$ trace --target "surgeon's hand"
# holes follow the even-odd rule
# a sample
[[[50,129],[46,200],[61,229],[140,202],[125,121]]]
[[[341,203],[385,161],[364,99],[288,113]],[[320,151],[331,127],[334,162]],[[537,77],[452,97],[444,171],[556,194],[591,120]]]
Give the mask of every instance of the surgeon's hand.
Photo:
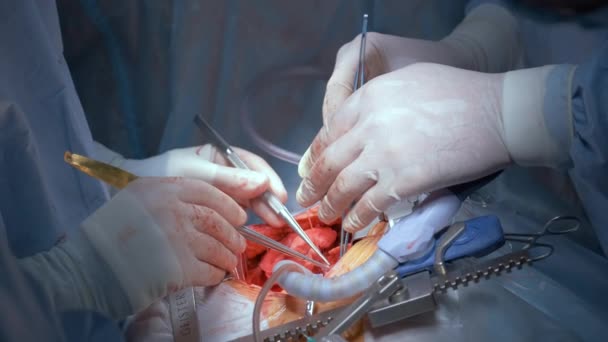
[[[305,207],[322,199],[319,215],[323,221],[330,222],[349,209],[352,202],[356,202],[344,221],[343,227],[350,232],[364,227],[396,201],[423,193],[477,179],[503,168],[515,161],[520,165],[539,166],[553,166],[567,162],[571,132],[566,128],[562,137],[550,133],[545,118],[558,122],[553,125],[559,127],[572,121],[568,106],[558,107],[560,95],[566,93],[573,68],[569,66],[553,66],[515,71],[504,74],[486,74],[432,64],[415,64],[374,79],[349,98],[321,129],[303,158],[303,180],[297,193],[297,201]],[[564,80],[547,88],[549,80]],[[555,107],[544,110],[547,104]]]
[[[179,178],[140,178],[118,193],[83,222],[80,231],[49,251],[21,260],[24,270],[40,281],[57,311],[87,309],[103,312],[117,318],[121,318],[145,308],[155,301],[181,288],[192,286],[209,286],[217,284],[237,266],[237,257],[246,249],[245,239],[233,228],[246,222],[246,213],[231,197],[202,180]]]
[[[163,256],[158,258],[176,263],[172,269],[163,270],[179,277],[166,281],[167,289],[174,290],[189,286],[202,286],[215,285],[223,279],[226,273],[231,271],[237,266],[237,256],[245,250],[246,245],[245,240],[234,227],[243,225],[246,220],[246,214],[236,201],[217,188],[201,180],[184,178],[139,178],[118,194],[105,206],[100,209],[82,224],[88,235],[103,239],[103,244],[114,238],[113,247],[108,253],[121,253],[120,249],[140,251],[131,254],[135,258],[144,256],[143,260],[122,260],[122,262],[133,262],[133,266],[142,261],[148,264],[151,250]],[[163,262],[159,260],[161,264],[156,264],[154,272],[161,272]],[[144,241],[149,241],[153,244],[139,244]],[[157,243],[159,248],[152,248]]]
[[[258,197],[265,191],[270,190],[284,202],[287,200],[287,193],[279,177],[266,161],[254,154],[242,149],[234,148],[235,151],[252,170],[234,169],[218,150],[210,144],[195,147],[175,149],[153,157],[141,160],[125,159],[98,144],[98,151],[103,149],[107,153],[116,156],[110,161],[113,165],[120,167],[138,176],[167,177],[184,177],[202,180],[216,187],[233,198],[244,207],[250,207],[264,220],[275,227],[284,224],[269,207],[260,201],[251,199]],[[102,155],[101,160],[108,159]]]
[[[464,63],[458,53],[451,45],[441,41],[432,41],[413,39],[371,32],[367,36],[365,55],[365,82],[382,75],[418,62],[429,62],[452,65]],[[334,70],[328,82],[323,105],[323,121],[326,125],[329,119],[341,106],[348,97],[353,93],[354,79],[358,68],[361,39],[360,35],[340,48],[337,54]]]
[[[516,19],[504,7],[490,3],[476,6],[452,32],[441,40],[433,41],[407,38],[371,32],[367,35],[365,55],[365,82],[415,63],[435,63],[470,70],[495,73],[511,70],[521,63],[522,51],[520,46]],[[322,109],[324,125],[338,111],[344,102],[353,92],[354,79],[358,68],[361,38],[360,34],[352,41],[341,47],[337,55],[334,70],[328,82]],[[299,166],[299,172],[301,176],[310,165],[306,165],[301,162]]]

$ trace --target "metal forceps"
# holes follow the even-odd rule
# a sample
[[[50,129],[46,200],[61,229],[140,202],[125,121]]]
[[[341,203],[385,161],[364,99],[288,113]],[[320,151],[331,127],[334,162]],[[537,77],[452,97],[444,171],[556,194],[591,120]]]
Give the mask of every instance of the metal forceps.
[[[581,222],[576,216],[557,216],[546,222],[541,232],[533,233],[504,233],[505,240],[522,243],[524,243],[523,250],[530,249],[537,249],[539,250],[537,255],[531,254],[531,261],[538,261],[548,257],[553,253],[554,248],[551,244],[538,242],[539,239],[546,236],[567,234],[578,230]]]
[[[365,54],[367,31],[368,18],[368,14],[364,14],[363,18],[361,34],[361,40],[359,53],[358,68],[355,76],[353,88],[353,92],[360,88],[364,84],[365,78]],[[352,234],[348,233],[341,228],[340,239],[340,245],[339,254],[341,258],[346,251],[348,244],[352,238]]]
[[[289,211],[280,201],[276,196],[269,191],[267,191],[261,195],[259,199],[263,201],[285,222],[289,225],[292,230],[298,234],[321,259],[326,265],[330,265],[329,261],[325,258],[318,248],[303,230]],[[201,131],[207,132],[212,141],[212,143],[228,160],[234,167],[249,170],[249,168],[244,162],[232,149],[219,133],[214,130],[199,114],[194,118],[194,122]]]
[[[265,247],[279,252],[286,255],[304,260],[322,268],[327,268],[328,266],[290,248],[256,231],[245,226],[241,226],[236,228],[238,232],[242,235],[248,240],[259,244]]]

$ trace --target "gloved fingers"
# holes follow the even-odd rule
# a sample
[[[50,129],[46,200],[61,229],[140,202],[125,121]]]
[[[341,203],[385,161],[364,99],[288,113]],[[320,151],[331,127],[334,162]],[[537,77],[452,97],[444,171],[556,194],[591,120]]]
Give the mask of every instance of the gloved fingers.
[[[179,193],[177,195],[181,201],[210,208],[226,219],[233,226],[239,226],[245,223],[247,219],[245,211],[231,198],[226,194],[209,184],[203,181],[195,179],[180,178],[178,179],[181,186]]]
[[[343,222],[343,228],[349,232],[355,232],[364,228],[383,212],[387,210],[390,206],[400,199],[394,194],[391,195],[391,191],[389,187],[378,184],[368,190],[359,200],[349,212]]]
[[[325,137],[328,133],[326,125],[323,125],[313,140],[311,144],[307,149],[301,158],[298,165],[298,173],[301,178],[309,177],[310,171],[316,160],[323,151],[327,145],[326,141],[330,139]]]
[[[256,171],[240,169],[215,164],[216,170],[214,178],[208,182],[235,199],[245,201],[259,196],[269,188],[269,178],[264,174]]]
[[[199,179],[209,183],[219,188],[232,197],[239,197],[245,199],[255,197],[262,193],[268,186],[268,176],[261,172],[237,169],[229,166],[226,159],[221,156],[213,146],[208,144],[202,146],[170,151],[167,173],[189,178]]]
[[[279,176],[265,160],[258,156],[250,152],[243,149],[238,148],[234,148],[235,151],[251,169],[267,176],[270,182],[270,189],[284,204],[287,200],[287,192],[282,181]]]
[[[324,125],[327,125],[332,117],[340,108],[345,101],[355,92],[354,85],[359,67],[359,56],[361,44],[361,35],[359,35],[350,42],[342,46],[337,54],[334,69],[326,87],[322,110],[323,120]],[[384,35],[373,32],[367,33],[366,48],[364,52],[364,72],[363,83],[367,82],[375,77],[384,73],[388,68],[381,52],[382,38]]]
[[[207,263],[196,260],[193,264],[193,269],[190,275],[191,279],[192,286],[202,286],[200,287],[213,286],[219,284],[224,279],[227,272],[217,267]]]
[[[189,246],[197,259],[203,262],[214,266],[222,270],[230,272],[237,266],[237,258],[234,253],[229,250],[225,245],[211,236],[204,233],[200,233],[194,238],[189,241]]]
[[[234,148],[235,151],[251,169],[255,170],[261,174],[267,176],[270,182],[270,191],[276,195],[284,204],[287,200],[287,193],[280,178],[267,162],[258,156],[248,151],[238,148]],[[270,207],[261,200],[252,198],[257,196],[249,196],[247,199],[253,211],[267,223],[273,226],[278,227],[284,224],[282,220],[278,217]],[[243,198],[242,194],[234,193],[232,197],[239,198]],[[258,196],[268,189],[265,188],[257,194]]]
[[[205,233],[218,241],[235,254],[240,254],[246,249],[246,242],[243,236],[223,217],[215,211],[209,208],[195,205],[193,205],[190,214],[192,217],[192,222],[195,228],[198,232]]]
[[[360,112],[359,104],[360,98],[357,93],[349,98],[344,104],[339,111],[332,116],[328,123],[321,128],[304,154],[298,166],[298,174],[303,178],[309,176],[311,169],[326,148],[343,135],[351,130],[356,123],[358,119]]]
[[[299,204],[305,207],[309,206],[320,200],[327,192],[327,191],[336,178],[338,174],[358,157],[362,150],[362,146],[355,129],[340,138],[324,150],[311,168],[309,173],[302,181],[297,191],[296,198]]]
[[[270,225],[274,227],[279,227],[285,224],[269,206],[263,201],[259,199],[255,199],[250,201],[251,209],[261,218]]]
[[[335,180],[331,185],[326,195],[324,196],[319,209],[319,217],[322,221],[327,223],[332,222],[338,218],[349,209],[351,205],[376,183],[377,179],[377,173],[369,169],[369,163],[364,161],[359,158],[346,168],[339,173]]]
[[[335,73],[339,70],[335,70],[334,73],[329,80],[327,85],[322,107],[323,124],[327,125],[333,115],[353,92],[353,85],[354,71],[348,70],[349,72],[348,76],[339,78],[341,75]],[[351,78],[350,82],[344,80],[350,78]]]
[[[267,181],[269,181],[270,189],[283,203],[287,200],[287,193],[283,184],[279,176],[265,160],[258,156],[244,149],[233,147],[233,149],[251,170],[250,172],[266,177]],[[219,153],[215,147],[212,147],[213,152],[210,160],[215,163],[227,166],[231,166],[230,162],[220,153]],[[265,187],[263,191],[267,190]]]

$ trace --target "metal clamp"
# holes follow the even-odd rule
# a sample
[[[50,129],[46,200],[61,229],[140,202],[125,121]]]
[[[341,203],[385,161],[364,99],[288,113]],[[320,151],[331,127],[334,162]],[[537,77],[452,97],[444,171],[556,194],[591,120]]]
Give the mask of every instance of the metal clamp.
[[[313,301],[309,300],[306,302],[305,315],[307,317],[312,317],[314,314],[315,306],[315,302]]]
[[[400,289],[388,298],[377,302],[368,313],[367,317],[372,327],[379,327],[411,317],[430,311],[433,311],[436,307],[435,299],[433,295],[434,291],[431,282],[429,271],[424,271],[399,280]]]
[[[434,269],[437,274],[441,276],[446,276],[447,272],[445,265],[444,258],[445,252],[452,243],[455,240],[464,232],[465,228],[465,224],[461,221],[450,226],[445,234],[443,234],[437,244],[435,252],[435,256]]]

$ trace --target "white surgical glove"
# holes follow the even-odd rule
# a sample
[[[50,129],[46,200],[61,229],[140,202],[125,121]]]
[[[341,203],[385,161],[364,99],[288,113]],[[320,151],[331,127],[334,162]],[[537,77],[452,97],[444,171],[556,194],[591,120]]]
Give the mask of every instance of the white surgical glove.
[[[209,145],[171,150],[162,154],[142,160],[127,159],[96,142],[96,151],[95,156],[98,160],[103,161],[124,169],[138,176],[171,177],[185,177],[199,179],[213,184],[232,197],[245,207],[250,207],[263,219],[268,223],[275,226],[280,226],[282,222],[271,209],[260,201],[250,201],[250,199],[259,196],[266,190],[270,190],[284,202],[287,200],[287,193],[279,177],[273,169],[261,158],[252,153],[242,149],[234,148],[235,152],[239,155],[252,170],[244,170],[231,167],[227,160],[213,146]]]
[[[140,178],[129,185],[83,222],[80,232],[49,251],[19,260],[23,270],[41,283],[56,310],[85,309],[100,311],[117,318],[121,318],[145,308],[155,301],[176,290],[190,286],[208,286],[218,284],[237,264],[237,256],[245,250],[245,239],[233,228],[246,222],[246,213],[233,199],[213,186],[200,180],[181,178]]]
[[[457,63],[459,57],[445,44],[441,42],[413,39],[371,32],[367,34],[365,56],[365,83],[374,78],[417,62],[429,62],[441,64],[450,64]],[[333,73],[328,81],[322,110],[324,123],[327,123],[327,119],[337,111],[343,103],[353,92],[354,80],[358,67],[361,37],[360,35],[340,48],[337,54]]]
[[[517,33],[517,23],[514,17],[502,7],[491,4],[484,4],[472,10],[463,21],[451,34],[439,41],[420,40],[371,32],[367,34],[365,57],[365,78],[366,82],[374,78],[418,62],[436,63],[483,72],[505,72],[517,66],[521,58],[521,49]],[[333,115],[353,92],[354,80],[358,67],[361,38],[360,34],[352,41],[341,47],[337,54],[334,70],[327,84],[323,107],[323,121],[326,125],[329,117]],[[300,164],[300,170],[309,166]]]
[[[362,229],[392,204],[407,197],[470,181],[492,173],[514,162],[521,165],[556,167],[568,162],[572,128],[570,124],[554,128],[553,122],[571,123],[571,112],[566,100],[574,68],[566,65],[552,66],[508,72],[504,74],[487,74],[433,64],[415,64],[374,79],[349,98],[327,124],[323,126],[301,162],[312,167],[303,169],[304,178],[297,193],[297,201],[305,207],[322,199],[319,215],[323,221],[329,222],[348,210],[351,203],[356,202],[344,221],[345,229],[351,231]]]

